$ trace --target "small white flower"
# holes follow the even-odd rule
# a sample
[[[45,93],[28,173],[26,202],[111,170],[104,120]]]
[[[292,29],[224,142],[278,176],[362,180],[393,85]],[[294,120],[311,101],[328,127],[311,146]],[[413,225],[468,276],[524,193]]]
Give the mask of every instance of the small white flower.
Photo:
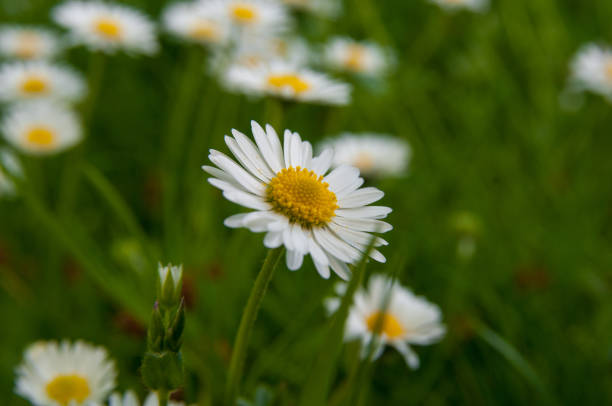
[[[79,100],[83,97],[86,87],[80,74],[71,68],[42,61],[29,61],[27,62],[12,62],[0,66],[0,101],[11,102],[22,100],[43,99],[43,98],[60,100],[68,102],[74,102]]]
[[[177,289],[182,280],[183,269],[182,265],[178,266],[174,266],[170,264],[166,266],[158,265],[158,271],[160,282],[162,286],[166,283],[168,277],[170,277],[171,283],[173,283],[175,290]]]
[[[140,406],[140,403],[136,394],[132,391],[127,391],[123,397],[117,393],[113,393],[109,399],[109,406]],[[158,397],[156,393],[152,392],[147,397],[142,405],[143,406],[159,406],[159,401]],[[184,406],[183,402],[168,401],[168,406]]]
[[[324,17],[336,17],[339,13],[341,9],[341,2],[337,0],[282,0],[285,4],[298,10],[300,10]]]
[[[114,53],[121,50],[137,54],[152,54],[158,51],[158,46],[155,34],[155,27],[152,21],[140,11],[126,6],[93,0],[95,1],[68,1],[56,7],[53,11],[52,16],[55,22],[69,30],[72,41],[77,44],[82,44],[95,51],[101,51],[107,53]]]
[[[385,73],[392,64],[392,57],[391,53],[375,43],[369,42],[359,42],[347,37],[335,37],[329,41],[324,50],[324,58],[328,66],[333,69],[341,71],[345,71],[368,76],[379,76]]]
[[[247,36],[255,34],[259,36],[272,36],[286,31],[289,29],[291,21],[286,8],[279,2],[272,0],[201,0],[200,2],[205,12],[225,17],[230,23],[234,29],[235,33],[241,36]]]
[[[44,101],[21,102],[10,108],[3,119],[0,127],[6,140],[22,152],[31,155],[47,155],[61,152],[77,144],[82,138],[81,127],[77,115],[70,109],[60,104]]]
[[[409,144],[404,140],[387,135],[370,133],[360,134],[344,133],[336,138],[327,141],[323,143],[323,148],[332,148],[334,152],[333,166],[349,165],[357,167],[364,176],[372,177],[391,176],[400,176],[406,171],[411,157],[411,150]]]
[[[36,406],[77,406],[93,404],[104,401],[115,385],[116,372],[114,364],[108,357],[107,351],[102,347],[97,347],[81,341],[72,344],[66,340],[59,343],[54,341],[46,342],[41,341],[33,344],[26,349],[22,363],[17,369],[16,393],[27,399]]]
[[[7,58],[13,58],[25,60],[44,59],[49,59],[55,56],[60,50],[60,41],[56,34],[49,30],[37,27],[23,26],[5,26],[0,29],[0,55]]]
[[[374,359],[378,358],[382,353],[386,344],[395,348],[403,355],[407,364],[412,368],[418,368],[419,360],[415,352],[411,349],[410,344],[417,345],[426,345],[431,344],[441,339],[445,333],[445,328],[441,322],[441,313],[439,308],[422,297],[416,296],[408,289],[396,283],[392,285],[392,281],[387,277],[380,275],[373,275],[370,279],[367,291],[361,288],[355,293],[353,303],[350,309],[345,328],[345,341],[350,341],[358,339],[362,340],[362,356],[367,356],[368,348],[377,328],[381,328],[378,340],[378,346],[374,351]],[[340,299],[332,298],[325,302],[328,312],[332,313],[339,307]],[[337,289],[341,295],[344,289]]]
[[[587,44],[578,51],[571,64],[572,82],[581,90],[587,90],[604,96],[612,102],[612,49],[594,44]]]
[[[195,2],[180,2],[169,5],[163,12],[162,19],[165,29],[175,36],[186,41],[198,43],[205,45],[216,45],[223,44],[228,40],[229,30],[229,25],[226,17],[218,11]]]
[[[279,61],[275,61],[270,63],[260,64],[252,67],[236,65],[229,68],[224,78],[224,83],[228,89],[256,96],[273,96],[301,102],[338,105],[344,105],[349,102],[351,89],[348,84],[331,79],[327,75],[304,68],[299,67],[295,64]]]
[[[452,11],[462,9],[466,9],[477,12],[481,12],[486,11],[489,5],[489,0],[429,0],[429,1],[438,5],[442,8],[446,10]]]
[[[388,232],[392,227],[379,219],[385,218],[392,210],[386,207],[368,205],[382,198],[384,193],[374,187],[360,188],[363,183],[357,168],[346,166],[339,167],[327,174],[332,162],[333,151],[327,150],[318,156],[313,157],[311,144],[289,130],[285,130],[283,147],[274,129],[267,124],[266,130],[252,120],[251,125],[255,143],[239,131],[232,130],[233,137],[226,136],[224,140],[240,164],[219,151],[211,150],[209,158],[217,167],[203,166],[204,170],[213,176],[208,182],[222,190],[224,197],[233,202],[254,210],[227,218],[224,224],[231,228],[245,227],[254,232],[265,232],[264,245],[270,249],[283,245],[287,248],[286,263],[289,270],[297,270],[302,266],[304,256],[310,254],[318,272],[326,279],[330,276],[330,267],[342,278],[347,279],[351,273],[347,264],[354,264],[361,258],[372,237],[370,232]],[[372,250],[370,256],[381,263],[386,259],[378,250]],[[375,237],[375,246],[386,245],[386,241]]]
[[[0,197],[4,196],[9,197],[15,195],[15,186],[10,175],[17,176],[21,174],[21,166],[13,153],[5,148],[0,148]]]

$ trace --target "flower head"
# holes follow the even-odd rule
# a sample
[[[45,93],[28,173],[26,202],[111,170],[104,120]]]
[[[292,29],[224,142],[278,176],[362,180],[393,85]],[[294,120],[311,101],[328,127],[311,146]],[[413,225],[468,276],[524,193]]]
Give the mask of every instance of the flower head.
[[[411,155],[411,150],[409,144],[404,140],[390,136],[370,133],[360,134],[345,133],[334,139],[329,140],[323,144],[323,148],[332,148],[334,152],[333,166],[349,165],[357,167],[363,175],[369,177],[398,176],[404,174],[409,163]]]
[[[128,391],[122,396],[116,392],[112,394],[109,399],[109,406],[140,406],[140,403],[136,394],[132,391]],[[147,397],[142,405],[143,406],[159,406],[159,400],[157,395],[155,392],[151,392]],[[167,406],[184,406],[184,402],[179,402],[169,401]]]
[[[0,148],[0,197],[11,196],[15,195],[15,186],[11,178],[13,176],[17,176],[21,174],[21,165],[13,153],[9,150],[5,148]]]
[[[65,341],[58,343],[54,341],[46,342],[41,341],[33,344],[26,349],[23,361],[17,369],[16,393],[26,398],[36,406],[73,406],[88,405],[104,401],[115,385],[116,372],[114,364],[109,358],[106,350],[81,341],[72,343]]]
[[[329,78],[327,75],[304,68],[299,67],[295,64],[279,61],[249,67],[238,65],[229,68],[225,77],[225,85],[230,89],[257,96],[272,96],[301,102],[340,105],[344,105],[349,102],[351,89],[349,85]]]
[[[239,131],[232,130],[233,137],[226,136],[224,140],[240,164],[218,151],[212,149],[209,158],[218,167],[204,166],[204,170],[213,176],[208,182],[220,189],[228,200],[254,210],[229,217],[224,221],[227,227],[245,227],[254,232],[265,232],[264,245],[270,249],[284,245],[287,250],[286,262],[290,270],[300,269],[305,255],[310,254],[316,268],[322,277],[329,278],[331,267],[341,278],[347,279],[351,271],[347,265],[357,263],[373,237],[368,233],[389,231],[392,227],[381,220],[392,210],[386,207],[368,205],[382,198],[384,193],[373,187],[359,188],[364,183],[357,168],[346,166],[339,167],[328,173],[333,157],[332,150],[325,150],[321,155],[313,157],[311,144],[289,130],[285,130],[283,147],[273,127],[267,125],[265,130],[253,120],[251,124],[255,143]],[[374,259],[384,263],[385,257],[375,249],[369,255]],[[384,240],[375,237],[374,246],[387,245]]]
[[[594,44],[588,44],[580,49],[574,58],[571,64],[571,69],[572,79],[578,88],[590,91],[604,96],[612,101],[612,49]]]
[[[0,126],[2,132],[6,140],[22,152],[33,155],[47,155],[60,152],[73,146],[81,140],[82,136],[79,120],[73,111],[63,105],[46,101],[32,101],[19,103],[11,107],[7,112]]]
[[[452,11],[462,9],[467,9],[472,11],[479,12],[486,11],[489,4],[489,0],[429,0],[429,1],[438,5],[442,8],[446,10]]]
[[[285,7],[277,1],[269,0],[201,0],[200,3],[205,12],[224,17],[232,27],[235,35],[243,36],[256,35],[261,36],[269,36],[281,33],[287,30],[290,26],[290,20],[289,15]]]
[[[195,2],[181,2],[171,4],[164,10],[162,18],[163,24],[166,30],[175,36],[183,40],[190,42],[199,43],[205,45],[218,45],[223,44],[228,40],[229,32],[229,25],[224,15],[217,10]]]
[[[43,99],[52,99],[73,102],[81,99],[85,91],[85,86],[81,75],[71,68],[42,61],[30,61],[28,62],[12,62],[0,66],[0,101],[11,102],[22,100]]]
[[[362,344],[362,356],[366,356],[368,347],[375,333],[379,332],[378,345],[374,352],[374,359],[380,356],[386,345],[394,346],[403,356],[410,368],[418,368],[419,360],[415,352],[410,348],[410,344],[417,345],[428,345],[441,339],[445,333],[445,329],[441,322],[441,313],[439,308],[425,299],[414,295],[409,289],[405,288],[382,275],[375,275],[370,278],[367,290],[361,289],[356,292],[349,313],[345,328],[345,340],[350,341],[361,338]],[[326,300],[326,306],[329,312],[334,312],[338,307],[341,300],[335,298]],[[339,291],[344,290],[341,285]]]
[[[68,1],[54,8],[52,16],[56,23],[68,29],[73,42],[87,46],[90,50],[112,53],[119,51],[124,51],[137,54],[153,54],[159,49],[155,35],[155,27],[151,20],[139,11],[126,6],[94,0],[95,1]]]
[[[59,38],[51,31],[43,28],[24,26],[5,26],[0,29],[0,55],[9,58],[14,58],[23,60],[46,59],[50,59],[58,53],[61,48]]]
[[[324,52],[324,58],[327,65],[336,70],[341,71],[345,71],[357,74],[371,76],[379,76],[386,72],[392,64],[392,57],[391,53],[375,43],[369,42],[359,42],[347,37],[337,37],[330,40],[326,46]]]

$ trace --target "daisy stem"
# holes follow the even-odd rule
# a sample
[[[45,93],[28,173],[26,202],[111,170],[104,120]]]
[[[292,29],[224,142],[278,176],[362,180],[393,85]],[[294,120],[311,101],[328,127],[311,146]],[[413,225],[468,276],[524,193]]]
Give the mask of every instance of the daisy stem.
[[[240,382],[242,377],[248,343],[261,304],[277,265],[284,251],[284,246],[269,250],[261,269],[257,277],[241,319],[237,335],[236,336],[226,383],[225,398],[225,406],[235,406]]]
[[[165,389],[159,389],[157,392],[159,402],[159,406],[167,406],[168,404],[168,391]]]

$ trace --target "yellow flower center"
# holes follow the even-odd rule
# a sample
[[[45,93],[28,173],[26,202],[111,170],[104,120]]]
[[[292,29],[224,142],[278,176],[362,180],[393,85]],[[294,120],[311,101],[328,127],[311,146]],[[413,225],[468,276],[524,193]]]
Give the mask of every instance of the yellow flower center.
[[[38,76],[30,76],[23,81],[21,86],[23,93],[33,94],[42,93],[46,91],[48,87],[47,81],[45,79]]]
[[[85,401],[91,392],[87,379],[75,374],[71,374],[69,375],[59,375],[49,382],[46,386],[46,392],[49,397],[63,406],[67,406],[70,402],[75,401],[80,404]]]
[[[610,81],[612,81],[612,60],[609,60],[605,65],[604,70],[606,78]]]
[[[17,38],[17,46],[15,52],[17,56],[23,59],[29,59],[34,57],[38,52],[40,45],[40,39],[36,33],[32,32],[24,32]]]
[[[358,154],[354,161],[353,165],[357,167],[359,169],[363,171],[367,171],[372,169],[374,165],[374,161],[371,155],[367,153],[363,152],[359,154]]]
[[[189,35],[193,38],[197,40],[209,40],[217,38],[217,31],[215,25],[209,21],[205,20],[199,20],[193,25],[191,31],[190,29]]]
[[[95,23],[95,28],[96,32],[107,39],[115,40],[120,38],[122,33],[122,29],[117,21],[111,18],[99,18]]]
[[[38,147],[44,148],[48,148],[52,147],[55,143],[55,133],[51,130],[47,128],[43,127],[33,127],[27,132],[26,137],[27,142]]]
[[[345,63],[349,70],[360,71],[364,68],[363,67],[365,52],[364,47],[360,45],[351,45],[348,50],[348,51]]]
[[[403,335],[404,331],[403,327],[397,319],[392,315],[387,312],[387,313],[382,314],[378,311],[373,313],[367,317],[366,322],[368,329],[373,333],[378,326],[379,328],[379,323],[383,323],[382,324],[380,332],[384,334],[389,338],[397,338]]]
[[[287,217],[291,223],[296,223],[305,228],[310,228],[327,224],[333,217],[338,206],[336,195],[328,189],[329,184],[323,181],[323,177],[307,169],[298,167],[280,170],[267,186],[266,196],[268,201],[272,206],[273,210]]]
[[[249,23],[257,18],[257,10],[250,5],[246,4],[237,4],[232,7],[231,12],[233,19],[241,23]]]
[[[268,78],[268,84],[273,87],[278,88],[291,87],[295,93],[301,93],[307,91],[310,87],[309,83],[305,81],[297,75],[291,74],[279,74],[277,75],[270,75]]]

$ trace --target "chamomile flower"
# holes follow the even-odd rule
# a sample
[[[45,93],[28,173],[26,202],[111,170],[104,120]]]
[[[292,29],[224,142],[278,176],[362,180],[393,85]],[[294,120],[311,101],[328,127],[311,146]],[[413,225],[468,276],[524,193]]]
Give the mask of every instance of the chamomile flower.
[[[195,2],[180,2],[171,4],[164,10],[162,18],[163,24],[166,30],[175,36],[185,41],[197,43],[205,45],[217,45],[225,43],[228,39],[229,27],[226,20],[219,12],[201,5]]]
[[[461,9],[467,9],[472,11],[479,12],[486,11],[489,4],[489,0],[429,0],[429,1],[438,5],[442,8],[446,10],[453,11]]]
[[[54,57],[59,51],[61,47],[59,38],[53,32],[49,30],[36,27],[22,26],[8,26],[0,28],[0,55],[6,58],[12,58],[24,60],[47,59]]]
[[[390,53],[377,44],[370,42],[359,42],[350,38],[342,37],[337,37],[331,39],[324,49],[324,58],[328,66],[335,70],[370,76],[379,76],[389,69],[392,62],[392,57]]]
[[[112,394],[109,399],[109,406],[140,406],[140,403],[136,394],[132,391],[128,391],[122,396],[116,392]],[[152,392],[147,397],[142,405],[143,406],[159,406],[159,399],[156,393]],[[168,401],[168,406],[184,406],[183,402]]]
[[[277,1],[269,0],[201,0],[200,2],[205,12],[225,17],[230,23],[236,33],[243,35],[251,35],[256,34],[260,36],[270,36],[284,32],[290,27],[290,18],[288,13],[286,7]]]
[[[2,132],[6,140],[23,153],[33,155],[47,155],[61,152],[75,145],[81,140],[82,136],[80,124],[76,114],[70,109],[61,104],[44,101],[21,102],[12,106],[7,112],[0,126]]]
[[[15,186],[10,175],[16,176],[21,174],[21,166],[13,153],[5,148],[0,148],[0,197],[7,196],[13,196],[15,193]]]
[[[224,82],[228,89],[256,96],[272,96],[301,102],[340,105],[344,105],[349,102],[351,89],[349,85],[329,78],[327,75],[283,61],[274,61],[270,63],[260,64],[252,67],[237,65],[230,67],[225,75]]]
[[[337,0],[282,0],[283,3],[291,7],[296,9],[324,17],[333,17],[337,16],[341,8],[341,3]]]
[[[293,271],[301,267],[305,255],[310,254],[316,268],[323,278],[330,277],[330,268],[346,280],[351,272],[347,264],[355,264],[363,254],[372,237],[369,232],[387,232],[393,227],[381,220],[392,210],[386,207],[368,205],[382,198],[384,193],[374,187],[360,188],[363,182],[358,169],[348,166],[339,167],[328,173],[334,154],[330,149],[313,158],[311,144],[289,130],[285,130],[283,147],[273,127],[267,125],[265,130],[253,120],[251,125],[255,143],[239,131],[232,130],[233,137],[226,136],[224,140],[240,164],[219,151],[211,150],[209,158],[218,167],[204,166],[204,170],[213,176],[208,182],[220,189],[228,200],[254,210],[250,212],[233,215],[225,220],[225,225],[232,228],[245,227],[254,232],[265,232],[264,245],[270,249],[284,245],[287,250],[286,259],[287,267]],[[370,256],[381,263],[386,259],[378,250],[372,250]],[[376,237],[375,246],[386,245],[384,240]]]
[[[36,406],[72,406],[89,405],[104,401],[115,385],[116,372],[114,364],[109,358],[106,350],[81,341],[71,343],[65,340],[60,343],[54,341],[46,342],[41,341],[33,344],[26,349],[22,363],[17,369],[16,393],[27,399]]]
[[[612,101],[612,49],[592,44],[588,44],[578,51],[571,64],[571,68],[572,80],[575,86],[581,90],[587,90],[605,96],[608,100]]]
[[[137,54],[154,54],[158,49],[154,24],[150,19],[138,10],[126,6],[93,0],[95,1],[68,1],[54,8],[52,16],[56,23],[69,30],[72,41],[76,44],[84,45],[93,50],[112,54],[121,51]]]
[[[11,102],[22,100],[43,99],[43,98],[60,100],[68,102],[77,101],[83,97],[86,87],[80,74],[71,68],[42,61],[30,61],[26,62],[12,62],[0,66],[0,101]]]
[[[411,150],[409,144],[405,141],[401,139],[387,135],[369,133],[361,134],[343,133],[339,137],[327,141],[323,143],[323,148],[332,148],[334,152],[333,166],[349,165],[357,167],[363,175],[367,177],[400,176],[406,171],[411,157]]]
[[[374,350],[374,359],[378,358],[382,353],[386,345],[396,348],[402,355],[408,365],[412,368],[419,368],[419,359],[415,352],[411,349],[410,345],[426,345],[431,344],[441,339],[445,333],[445,328],[441,322],[441,313],[439,308],[422,297],[416,296],[409,290],[381,275],[375,275],[370,278],[367,290],[359,289],[355,294],[353,303],[350,309],[345,328],[345,341],[350,341],[358,339],[362,340],[362,356],[367,356],[368,348],[377,328],[379,328],[378,346]],[[341,300],[335,298],[326,300],[325,305],[330,313],[334,312],[338,307]],[[337,290],[341,293],[345,290],[345,286],[340,285]]]

